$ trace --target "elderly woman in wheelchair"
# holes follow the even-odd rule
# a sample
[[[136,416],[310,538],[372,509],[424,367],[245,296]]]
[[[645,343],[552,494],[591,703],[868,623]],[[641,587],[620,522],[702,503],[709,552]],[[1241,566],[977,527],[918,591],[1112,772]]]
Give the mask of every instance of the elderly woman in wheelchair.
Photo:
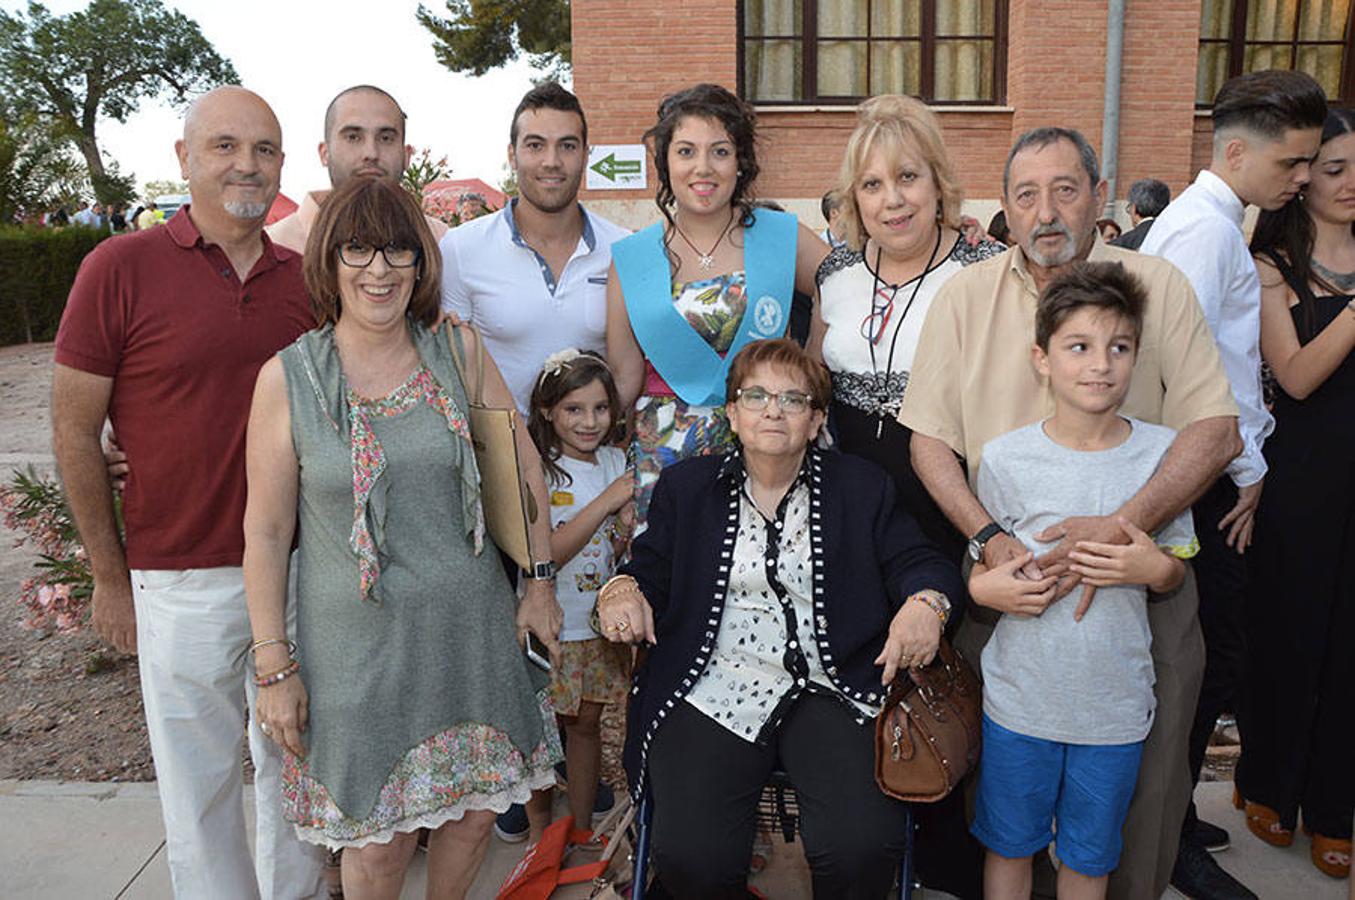
[[[654,491],[646,531],[634,540],[631,561],[599,592],[596,626],[605,638],[644,645],[631,694],[624,760],[632,792],[652,797],[654,864],[666,893],[682,898],[744,897],[759,793],[774,768],[785,769],[799,796],[802,838],[817,898],[883,898],[908,840],[908,807],[880,792],[874,780],[873,722],[896,670],[929,662],[962,590],[958,569],[928,542],[910,516],[895,505],[895,488],[886,473],[867,461],[814,448],[831,392],[827,373],[789,340],[751,342],[733,361],[726,383],[726,410],[740,449],[727,455],[693,458],[665,469]]]

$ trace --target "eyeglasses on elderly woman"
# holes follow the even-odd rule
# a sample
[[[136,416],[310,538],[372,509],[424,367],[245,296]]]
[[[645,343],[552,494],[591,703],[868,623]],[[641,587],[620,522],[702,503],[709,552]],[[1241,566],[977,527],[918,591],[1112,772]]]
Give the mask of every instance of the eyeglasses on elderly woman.
[[[743,409],[755,412],[765,410],[774,399],[782,414],[796,415],[808,412],[812,405],[810,395],[802,391],[792,390],[775,393],[757,385],[746,388],[740,388],[735,393],[735,398]]]

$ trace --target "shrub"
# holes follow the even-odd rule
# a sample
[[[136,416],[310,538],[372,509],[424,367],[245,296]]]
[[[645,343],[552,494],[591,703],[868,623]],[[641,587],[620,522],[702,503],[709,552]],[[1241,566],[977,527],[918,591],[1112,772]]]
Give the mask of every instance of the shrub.
[[[0,227],[0,346],[33,341],[51,341],[55,336],[69,292],[84,256],[100,241],[110,236],[106,231],[75,226],[57,229],[37,227]]]
[[[9,483],[0,486],[0,519],[6,527],[18,533],[14,546],[33,545],[39,555],[35,574],[21,582],[18,601],[26,610],[25,624],[29,627],[66,633],[79,630],[87,621],[93,586],[92,573],[60,486],[55,480],[39,476],[30,468],[26,472],[15,470]]]

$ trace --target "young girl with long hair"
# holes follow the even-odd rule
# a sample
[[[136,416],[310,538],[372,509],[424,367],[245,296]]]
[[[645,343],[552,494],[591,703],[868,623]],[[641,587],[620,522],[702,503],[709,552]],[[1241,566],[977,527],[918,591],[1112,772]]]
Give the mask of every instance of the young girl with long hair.
[[[634,520],[633,481],[623,450],[606,445],[614,432],[620,409],[616,387],[607,364],[596,353],[567,349],[548,357],[532,393],[528,429],[541,455],[550,494],[552,556],[558,567],[556,591],[565,616],[560,636],[562,662],[551,672],[551,698],[565,734],[569,805],[577,826],[586,829],[593,811],[601,761],[600,722],[604,705],[624,701],[629,683],[630,648],[603,640],[593,630],[589,620],[598,589],[614,574],[616,562],[624,552]]]

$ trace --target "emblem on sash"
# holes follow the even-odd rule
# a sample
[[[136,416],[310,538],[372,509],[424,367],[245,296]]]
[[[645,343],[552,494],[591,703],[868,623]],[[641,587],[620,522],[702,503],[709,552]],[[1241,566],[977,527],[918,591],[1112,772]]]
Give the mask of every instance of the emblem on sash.
[[[757,300],[753,308],[754,324],[756,329],[760,335],[771,338],[781,336],[785,331],[781,304],[773,297],[769,295],[764,295]]]

